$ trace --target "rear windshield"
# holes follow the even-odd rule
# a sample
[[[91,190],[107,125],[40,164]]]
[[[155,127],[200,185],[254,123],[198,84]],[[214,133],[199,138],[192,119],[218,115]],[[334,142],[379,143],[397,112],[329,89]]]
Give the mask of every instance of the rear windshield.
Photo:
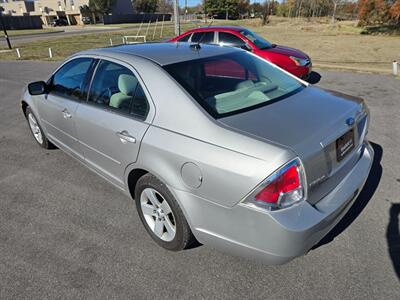
[[[164,66],[165,70],[214,118],[218,118],[239,113],[272,103],[287,97],[299,91],[304,87],[300,82],[256,56],[243,51],[212,57],[186,61]]]

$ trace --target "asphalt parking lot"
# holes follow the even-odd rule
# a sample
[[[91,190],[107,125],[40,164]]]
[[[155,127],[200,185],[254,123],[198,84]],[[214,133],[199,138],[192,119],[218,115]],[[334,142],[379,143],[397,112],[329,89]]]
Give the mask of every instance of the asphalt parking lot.
[[[400,206],[400,81],[390,76],[321,71],[320,86],[364,97],[370,108],[372,120],[368,136],[376,152],[374,165],[366,186],[350,211],[338,226],[318,245],[305,256],[281,266],[268,266],[221,253],[207,246],[203,246],[177,253],[168,252],[157,246],[146,233],[137,215],[133,201],[77,162],[59,150],[44,150],[38,147],[31,136],[19,105],[21,89],[28,82],[44,78],[57,64],[42,62],[0,62],[0,299],[23,298],[36,299],[77,298],[100,299],[107,298],[130,299],[159,298],[218,298],[327,299],[400,299],[400,237],[399,230]]]

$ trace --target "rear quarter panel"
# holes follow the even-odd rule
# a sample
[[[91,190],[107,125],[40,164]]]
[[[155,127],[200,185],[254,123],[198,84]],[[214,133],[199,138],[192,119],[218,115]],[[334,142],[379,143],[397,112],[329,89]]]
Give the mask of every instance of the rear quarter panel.
[[[151,126],[143,139],[137,165],[141,166],[158,177],[172,188],[188,192],[225,207],[231,207],[235,205],[281,164],[286,161],[287,157],[271,157],[271,162],[250,156],[164,129],[155,126]],[[189,186],[187,182],[194,176],[198,176],[194,180],[199,179],[199,187]],[[183,166],[190,162],[195,172],[183,172]],[[282,159],[282,163],[276,160]]]

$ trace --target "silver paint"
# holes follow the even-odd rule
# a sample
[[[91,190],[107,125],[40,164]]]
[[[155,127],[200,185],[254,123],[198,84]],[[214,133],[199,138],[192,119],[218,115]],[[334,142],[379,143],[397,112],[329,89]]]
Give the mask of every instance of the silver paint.
[[[76,102],[51,95],[31,96],[25,91],[23,99],[28,103],[49,140],[130,196],[128,175],[138,169],[150,172],[164,182],[178,202],[196,238],[201,242],[232,253],[261,260],[270,264],[284,263],[306,252],[337,224],[355,200],[367,177],[373,160],[373,150],[364,139],[369,122],[358,133],[357,124],[369,111],[360,99],[308,86],[301,92],[281,101],[254,110],[217,120],[212,119],[160,66],[165,64],[228,53],[241,50],[237,49],[202,45],[201,50],[194,50],[183,44],[168,43],[123,46],[85,51],[71,57],[93,57],[111,60],[129,67],[139,79],[150,105],[150,110],[146,120],[142,121],[81,102]],[[304,166],[308,185],[308,200],[284,209],[273,211],[260,211],[245,206],[240,201],[276,170],[296,157],[300,158]],[[356,115],[354,127],[356,148],[340,163],[335,160],[335,140],[349,130],[346,119]],[[182,173],[182,166],[189,162],[193,163],[198,167]],[[65,118],[65,108],[70,116]],[[121,134],[130,137],[121,139]]]

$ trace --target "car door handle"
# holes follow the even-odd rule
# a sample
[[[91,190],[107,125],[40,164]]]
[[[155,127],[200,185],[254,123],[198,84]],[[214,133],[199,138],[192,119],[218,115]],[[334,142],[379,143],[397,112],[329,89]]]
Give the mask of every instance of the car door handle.
[[[63,117],[66,119],[72,118],[72,115],[67,111],[69,110],[65,109],[63,111],[62,109]]]
[[[120,139],[120,141],[124,144],[126,144],[128,142],[132,143],[136,143],[136,138],[130,135],[128,131],[124,130],[120,132],[116,132],[116,134]]]

